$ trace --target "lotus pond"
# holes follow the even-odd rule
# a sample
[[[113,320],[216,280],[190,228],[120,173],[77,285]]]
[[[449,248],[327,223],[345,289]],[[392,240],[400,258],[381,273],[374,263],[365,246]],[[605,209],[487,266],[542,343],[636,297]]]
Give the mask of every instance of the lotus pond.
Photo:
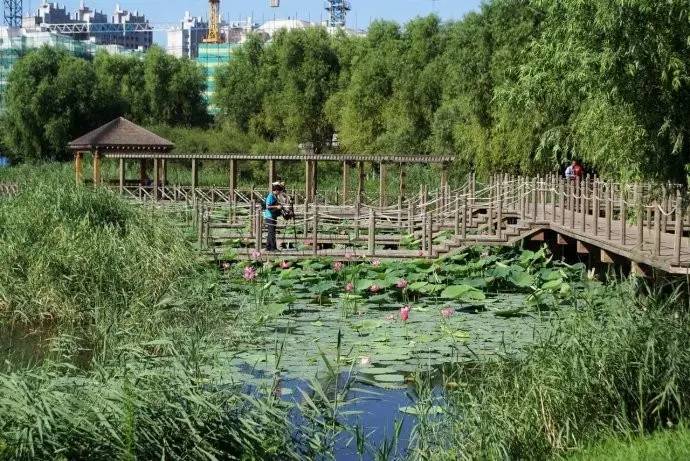
[[[401,388],[419,371],[436,371],[440,379],[444,378],[443,365],[476,360],[495,354],[515,354],[539,332],[549,326],[554,317],[576,307],[577,297],[572,295],[590,283],[584,276],[584,266],[552,261],[545,250],[534,252],[511,249],[496,251],[476,248],[439,261],[385,262],[352,257],[340,261],[312,260],[292,262],[255,253],[253,262],[234,266],[224,264],[227,291],[235,296],[242,296],[261,316],[255,331],[229,354],[231,370],[245,376],[251,382],[279,373],[296,378],[311,378],[324,374],[329,361],[337,362],[340,368],[351,370],[361,379],[382,388]],[[453,386],[453,382],[445,380],[444,385]]]

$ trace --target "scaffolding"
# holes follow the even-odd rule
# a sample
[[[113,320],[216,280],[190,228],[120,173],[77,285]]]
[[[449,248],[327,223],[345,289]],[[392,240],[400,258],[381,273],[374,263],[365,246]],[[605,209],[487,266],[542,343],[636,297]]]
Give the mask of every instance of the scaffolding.
[[[224,43],[217,44],[211,43],[200,43],[198,50],[198,56],[195,61],[200,64],[205,73],[207,86],[205,96],[209,113],[216,115],[219,110],[214,101],[215,87],[215,79],[216,73],[219,67],[232,61],[234,51],[240,46],[238,44]]]

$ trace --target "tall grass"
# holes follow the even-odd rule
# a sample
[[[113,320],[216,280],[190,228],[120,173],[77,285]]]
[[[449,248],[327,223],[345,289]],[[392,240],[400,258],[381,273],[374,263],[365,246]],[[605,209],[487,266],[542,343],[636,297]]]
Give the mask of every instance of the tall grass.
[[[657,429],[671,427],[690,416],[690,340],[689,315],[677,292],[672,295],[652,291],[637,298],[632,280],[619,285],[590,290],[578,312],[556,324],[553,333],[539,339],[523,358],[504,357],[484,366],[461,370],[459,377],[460,390],[449,394],[449,412],[441,422],[419,434],[417,456],[428,459],[488,458],[543,459],[563,455],[603,438],[620,434],[643,434]]]

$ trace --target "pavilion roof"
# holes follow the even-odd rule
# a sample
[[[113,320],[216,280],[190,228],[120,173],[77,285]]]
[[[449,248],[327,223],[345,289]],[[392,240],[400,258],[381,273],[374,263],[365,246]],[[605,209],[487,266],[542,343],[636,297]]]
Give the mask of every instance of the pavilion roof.
[[[145,151],[159,151],[168,152],[174,147],[173,143],[130,121],[122,117],[119,117],[70,142],[68,146],[72,151],[85,150],[114,151],[120,152]]]

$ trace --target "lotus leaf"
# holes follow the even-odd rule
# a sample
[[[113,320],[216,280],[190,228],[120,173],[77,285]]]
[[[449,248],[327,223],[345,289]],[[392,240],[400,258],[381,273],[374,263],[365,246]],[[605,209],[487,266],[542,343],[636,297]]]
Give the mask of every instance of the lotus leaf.
[[[461,299],[482,300],[486,298],[483,292],[471,286],[467,285],[453,285],[444,289],[441,294],[441,297],[445,299]]]

